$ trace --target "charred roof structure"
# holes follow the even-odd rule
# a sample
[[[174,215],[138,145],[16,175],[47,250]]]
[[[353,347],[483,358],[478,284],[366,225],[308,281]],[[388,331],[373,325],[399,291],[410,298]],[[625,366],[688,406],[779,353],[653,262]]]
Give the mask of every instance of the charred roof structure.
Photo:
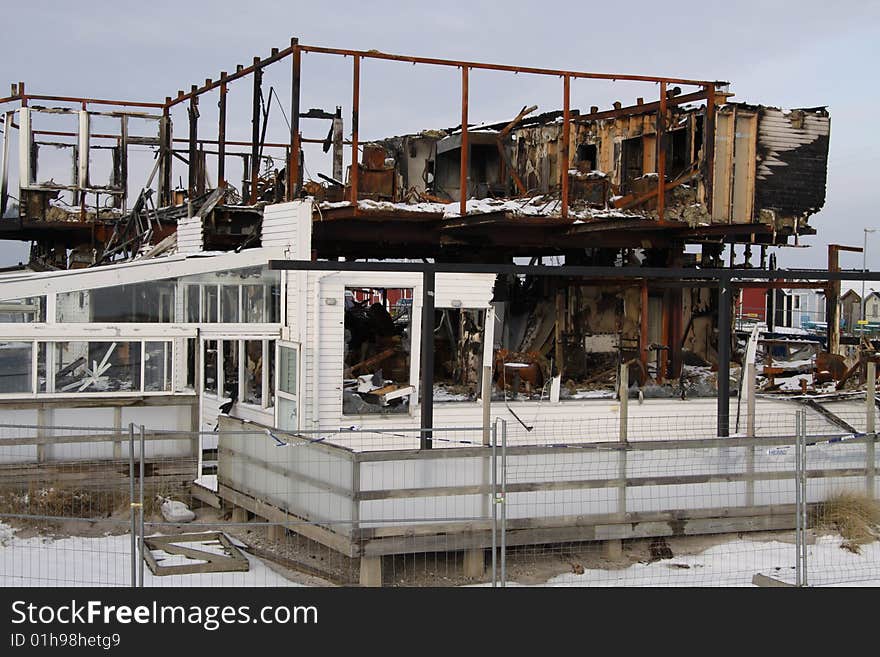
[[[728,83],[641,75],[589,73],[415,57],[303,45],[294,38],[289,46],[161,101],[139,102],[30,94],[23,83],[14,84],[5,105],[0,201],[3,238],[33,241],[31,264],[45,268],[92,266],[142,254],[161,243],[173,242],[177,219],[196,214],[206,219],[206,246],[218,249],[241,248],[256,244],[264,204],[308,196],[316,198],[314,245],[317,257],[426,257],[470,261],[561,254],[574,263],[607,263],[636,249],[664,249],[675,260],[687,244],[703,244],[706,257],[716,259],[724,244],[763,246],[796,243],[800,235],[815,233],[808,220],[824,203],[830,118],[824,107],[789,110],[731,102]],[[358,127],[361,64],[373,58],[461,70],[461,121],[450,128],[427,127],[420,133],[362,142]],[[536,105],[513,112],[509,121],[479,124],[470,120],[469,71],[503,71],[560,78],[562,108],[536,115]],[[331,111],[300,108],[302,56],[308,53],[352,59],[352,94]],[[644,83],[658,95],[608,109],[570,107],[572,82],[594,79]],[[251,95],[251,140],[227,140],[227,94],[233,84]],[[283,60],[292,66],[289,111],[282,107],[274,88],[264,89],[263,73]],[[271,107],[280,106],[291,132],[288,142],[268,142],[265,132]],[[306,162],[302,146],[319,142],[332,156],[332,170],[321,172]],[[200,104],[218,102],[217,125],[200,120]],[[306,138],[301,127],[319,122],[330,129],[325,138]],[[241,163],[240,186],[231,183],[230,162]],[[141,156],[140,177],[133,181],[134,155]],[[343,165],[346,151],[357,164]],[[317,181],[302,175],[314,170]],[[340,106],[351,103],[345,117]]]

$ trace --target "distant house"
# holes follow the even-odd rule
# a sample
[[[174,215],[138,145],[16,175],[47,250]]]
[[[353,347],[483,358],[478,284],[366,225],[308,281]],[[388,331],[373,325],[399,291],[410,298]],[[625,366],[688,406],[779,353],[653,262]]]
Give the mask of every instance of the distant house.
[[[846,331],[851,331],[857,326],[857,322],[861,317],[861,295],[855,289],[851,288],[843,291],[840,300],[840,316],[842,329]]]

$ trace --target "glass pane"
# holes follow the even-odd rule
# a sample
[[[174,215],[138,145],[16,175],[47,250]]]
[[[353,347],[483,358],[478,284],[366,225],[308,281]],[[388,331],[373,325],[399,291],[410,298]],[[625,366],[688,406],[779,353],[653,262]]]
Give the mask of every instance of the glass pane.
[[[45,322],[45,297],[39,297],[35,297],[15,299],[0,301],[0,323],[24,323]]]
[[[263,390],[262,386],[263,372],[263,340],[247,340],[245,343],[245,376],[244,401],[250,404],[254,404],[262,406],[262,394]]]
[[[55,344],[56,353],[55,392],[93,393],[98,392],[141,391],[141,344],[137,342],[66,342]]]
[[[218,360],[217,356],[218,344],[217,340],[206,340],[204,343],[204,371],[203,392],[207,394],[216,395],[218,382]]]
[[[186,321],[190,323],[196,323],[200,322],[201,299],[200,295],[201,287],[198,285],[188,285],[186,288],[186,297],[187,301],[186,306]]]
[[[171,390],[171,374],[170,359],[172,347],[171,342],[163,341],[161,342],[147,342],[145,352],[144,375],[144,391],[154,392]]]
[[[282,397],[278,397],[278,427],[283,430],[296,430],[299,428],[297,422],[297,402]]]
[[[265,305],[267,295],[265,286],[259,285],[244,285],[242,289],[244,316],[242,321],[250,323],[259,323],[266,322]]]
[[[62,322],[156,323],[173,321],[175,285],[173,281],[149,281],[147,282],[59,294],[57,298],[57,321]]]
[[[45,393],[47,390],[47,343],[38,343],[37,370],[37,391]]]
[[[219,306],[218,301],[218,291],[217,286],[210,285],[204,287],[202,291],[204,299],[204,313],[202,321],[209,323],[214,323],[218,322],[218,310]]]
[[[238,400],[239,365],[239,341],[223,340],[223,357],[222,361],[223,373],[223,397]]]
[[[239,320],[239,286],[235,285],[226,285],[222,287],[222,299],[221,303],[222,317],[222,322],[227,323],[237,323]]]
[[[269,340],[267,353],[268,355],[268,388],[267,393],[268,397],[267,402],[267,407],[274,407],[274,402],[275,396],[274,394],[275,388],[274,384],[275,380],[275,340]]]
[[[186,357],[187,366],[186,387],[195,390],[196,372],[196,354],[198,343],[197,338],[187,338],[186,343],[187,354]]]
[[[33,372],[32,353],[32,342],[0,342],[0,393],[30,393],[32,389],[32,376]]]
[[[291,394],[297,394],[297,363],[298,349],[286,347],[281,347],[279,355],[280,360],[279,367],[279,377],[278,388],[282,391]]]

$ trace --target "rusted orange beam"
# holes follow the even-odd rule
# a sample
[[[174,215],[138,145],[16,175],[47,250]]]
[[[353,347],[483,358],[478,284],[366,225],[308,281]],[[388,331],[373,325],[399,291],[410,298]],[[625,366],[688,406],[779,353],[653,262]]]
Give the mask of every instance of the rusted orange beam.
[[[681,78],[611,73],[599,73],[507,65],[469,61],[422,57],[384,53],[377,50],[366,51],[305,45],[300,45],[301,50],[309,52],[345,56],[353,56],[402,62],[485,70],[490,70],[541,75],[549,75],[558,77],[567,75],[573,78],[577,78],[655,82],[664,81],[687,85],[702,86],[717,83],[710,81],[694,80]],[[727,82],[717,82],[719,85]]]
[[[469,94],[468,83],[468,67],[462,67],[461,92],[461,140],[460,163],[460,215],[464,217],[467,213],[468,179],[469,150],[468,137],[468,98]]]
[[[562,162],[561,171],[562,175],[561,186],[561,215],[563,219],[568,219],[569,193],[570,141],[570,76],[566,75],[563,78],[563,122],[562,149],[561,158]]]
[[[666,160],[665,139],[667,102],[666,93],[666,81],[661,81],[659,85],[660,91],[659,110],[657,116],[656,136],[657,152],[657,172],[658,176],[657,191],[657,202],[658,220],[662,223],[664,219],[665,203],[665,186]]]
[[[357,211],[358,193],[358,182],[359,164],[358,149],[359,107],[360,65],[360,57],[355,55],[353,64],[352,118],[351,163],[350,185],[351,187],[350,200],[354,205],[355,215]]]

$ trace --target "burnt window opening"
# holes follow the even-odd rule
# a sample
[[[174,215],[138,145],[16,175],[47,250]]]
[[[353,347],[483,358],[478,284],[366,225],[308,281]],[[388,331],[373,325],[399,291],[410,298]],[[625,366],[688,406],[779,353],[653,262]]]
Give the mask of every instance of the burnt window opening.
[[[668,132],[665,139],[666,155],[666,175],[667,179],[674,179],[683,173],[689,168],[691,161],[688,150],[688,146],[687,131],[683,128]]]
[[[695,117],[694,128],[694,134],[692,151],[694,160],[695,160],[702,156],[703,140],[703,132],[704,118],[701,114]]]
[[[408,412],[410,401],[414,388],[410,382],[413,289],[409,288],[386,288],[359,287],[345,289],[344,303],[343,400],[343,414],[352,415]]]
[[[483,339],[485,323],[485,311],[453,308],[435,310],[434,333],[434,383],[433,397],[436,402],[453,401],[471,401],[478,398],[481,385],[483,350]]]
[[[621,154],[620,181],[621,193],[628,193],[632,191],[632,181],[642,176],[644,172],[644,165],[643,154],[644,152],[642,136],[629,139],[626,139],[621,142]]]
[[[583,166],[579,168],[591,171],[598,169],[598,153],[596,144],[578,144],[576,153],[577,163]]]

